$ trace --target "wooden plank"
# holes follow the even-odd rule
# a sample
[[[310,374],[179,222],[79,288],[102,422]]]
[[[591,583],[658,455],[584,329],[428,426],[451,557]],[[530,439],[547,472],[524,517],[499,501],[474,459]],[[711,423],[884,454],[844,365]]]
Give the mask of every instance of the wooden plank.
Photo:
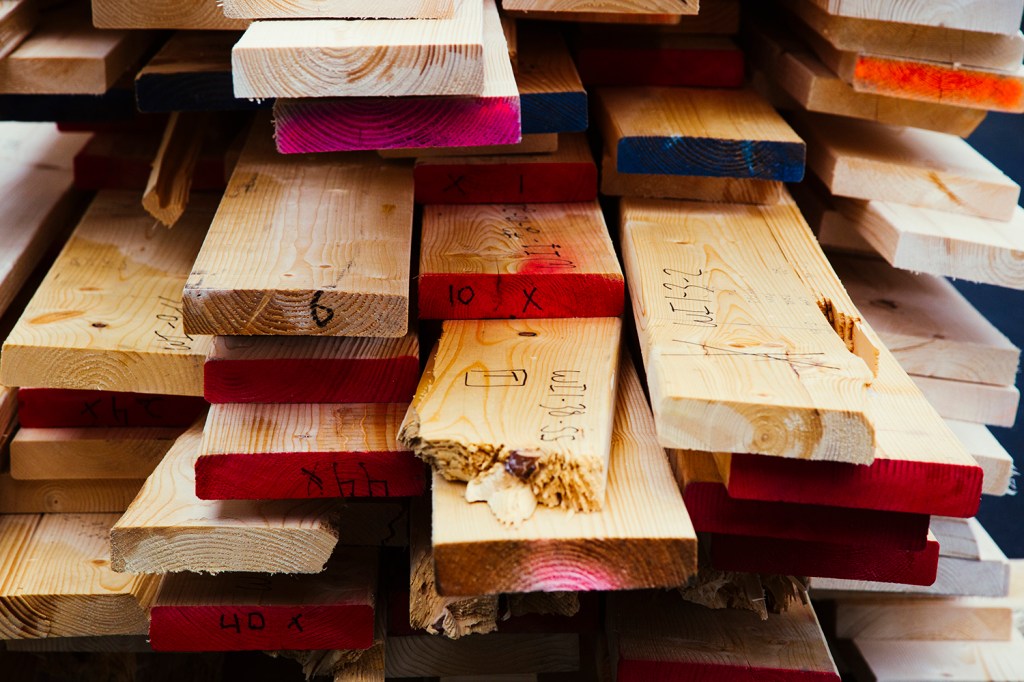
[[[1013,608],[1003,600],[983,597],[922,598],[888,596],[883,598],[868,597],[839,600],[836,605],[835,616],[836,637],[846,639],[893,641],[1010,641],[1013,630]]]
[[[420,158],[458,156],[475,156],[493,154],[504,154],[502,155],[549,153],[557,151],[558,145],[558,135],[554,133],[523,135],[519,141],[511,144],[500,144],[476,146],[433,147],[423,148],[395,148],[378,150],[380,157],[396,159],[403,158]]]
[[[302,576],[247,574],[206,575],[189,573],[167,575],[162,583],[151,608],[150,638],[154,651],[253,651],[268,650],[365,649],[372,645],[377,575],[377,550],[365,548],[358,550],[348,550],[332,559],[322,573]]]
[[[933,642],[925,641],[906,641],[854,640],[854,644],[869,666],[874,677],[881,682],[892,682],[902,680],[938,679],[957,681],[977,680],[1012,681],[1024,678],[1024,638],[1018,635],[1011,642],[950,641]]]
[[[77,480],[69,479],[59,479],[24,481],[15,480],[8,471],[1,471],[0,476],[0,514],[71,513],[121,513],[126,509],[144,482],[140,479]]]
[[[17,394],[19,423],[24,428],[185,427],[190,426],[205,410],[207,405],[203,398],[165,395],[31,388],[19,388]]]
[[[808,111],[854,117],[888,124],[921,128],[966,137],[972,133],[985,118],[987,111],[878,95],[856,91],[827,67],[801,43],[774,31],[767,26],[759,26],[757,30],[748,31],[748,45],[754,62],[761,64],[768,81],[794,100],[797,106],[788,105],[784,108],[804,109]],[[755,73],[755,85],[759,81]]]
[[[967,301],[950,282],[938,277],[896,269],[876,258],[831,255],[829,259],[854,302],[905,371],[912,375],[1004,386],[1014,383],[1021,351]]]
[[[495,204],[460,206],[440,205],[425,206],[423,214],[418,286],[418,311],[421,319],[463,319],[589,317],[614,317],[622,314],[624,299],[624,281],[599,203],[593,202],[554,204]]]
[[[786,0],[783,5],[824,38],[836,49],[841,50],[899,56],[952,64],[960,64],[1006,70],[1016,70],[1024,60],[1024,33],[989,33],[956,29],[945,26],[908,25],[892,22],[832,15],[809,0]]]
[[[979,525],[975,520],[973,524],[970,519],[965,519],[937,516],[933,516],[931,520],[930,527],[932,532],[941,544],[940,556],[955,557],[976,560],[981,560],[980,551],[978,544],[978,536],[974,529]]]
[[[213,214],[216,197],[196,195],[184,217],[172,233],[155,224],[139,204],[137,193],[108,191],[98,194],[6,341],[0,366],[0,381],[9,386],[20,386],[191,395],[202,395],[202,364],[212,342],[209,337],[186,334],[182,328],[181,290]]]
[[[745,682],[761,679],[784,679],[802,682],[839,681],[839,676],[811,604],[793,604],[785,611],[762,620],[753,612],[734,609],[711,609],[683,600],[678,595],[649,593],[616,593],[608,597],[609,629],[617,655],[617,681],[624,682],[647,680],[729,679]]]
[[[349,337],[264,337],[216,336],[204,368],[204,396],[211,403],[397,403],[411,400],[420,376],[420,348],[417,333],[412,330],[404,336],[395,338]]]
[[[65,653],[95,652],[142,653],[151,651],[145,635],[110,635],[106,636],[52,637],[43,639],[25,640],[6,640],[4,644],[6,652],[31,652],[52,654],[56,652]]]
[[[286,157],[275,153],[268,120],[255,125],[183,290],[185,327],[190,334],[405,336],[408,325],[409,271],[413,200],[412,167],[380,161],[371,155]],[[239,240],[251,246],[239,250]]]
[[[467,481],[467,501],[487,501],[492,512],[501,520],[515,524],[531,516],[537,504],[585,512],[601,510],[605,502],[621,321],[617,318],[588,318],[519,321],[447,321],[399,434],[399,439],[448,479]]]
[[[325,2],[314,0],[276,0],[269,2],[262,0],[225,0],[222,8],[226,17],[248,19],[324,19],[328,18],[353,19],[450,19],[455,11],[456,0],[388,0],[370,5],[356,0],[332,0]]]
[[[831,196],[823,183],[810,173],[800,184],[791,184],[788,188],[822,248],[833,254],[841,253],[864,256],[877,256],[877,251],[849,226],[849,221],[842,217],[834,207]]]
[[[479,95],[485,87],[483,16],[497,14],[493,0],[486,4],[473,0],[455,0],[455,11],[451,18],[415,20],[297,20],[284,24],[272,21],[254,21],[232,50],[232,70],[235,95],[239,97],[313,97],[350,96]],[[488,36],[486,42],[498,41],[508,61],[504,38],[500,31],[496,37]]]
[[[929,377],[912,376],[914,382],[940,415],[947,419],[997,426],[1010,427],[1014,426],[1021,393],[1015,386],[997,386]]]
[[[750,90],[729,91],[723,90],[648,88],[603,89],[597,93],[600,118],[606,148],[616,161],[616,169],[621,173],[632,173],[751,178],[796,182],[804,176],[804,146],[802,141],[768,103]]]
[[[153,160],[150,174],[142,199],[142,204],[146,211],[165,226],[172,227],[181,217],[187,205],[192,185],[194,171],[198,159],[209,117],[208,112],[172,112],[170,116],[157,153]]]
[[[681,16],[698,14],[699,8],[698,0],[503,0],[503,9],[527,13],[540,12],[581,13],[588,14],[612,14],[633,16],[640,15],[664,15]]]
[[[103,31],[93,28],[86,13],[78,6],[45,12],[41,17],[39,27],[7,56],[0,61],[0,94],[88,94],[99,95],[108,91],[126,71],[138,61],[154,38],[152,34],[143,32]]]
[[[219,6],[206,0],[92,0],[93,23],[97,28],[110,29],[165,29],[208,30],[243,30],[249,25],[250,21],[227,18]]]
[[[503,11],[509,16],[521,19],[532,19],[548,21],[569,22],[578,22],[600,24],[608,23],[612,24],[654,26],[675,26],[682,22],[684,15],[669,14],[644,14],[613,12],[558,11],[536,10],[508,10],[503,7]],[[685,15],[694,17],[700,15]]]
[[[422,204],[544,203],[579,202],[593,201],[597,196],[597,169],[585,137],[579,132],[560,136],[558,149],[554,152],[528,155],[501,155],[434,157],[418,158],[414,170],[416,202]]]
[[[744,84],[744,54],[731,39],[719,36],[696,36],[679,33],[617,30],[604,33],[584,33],[574,42],[574,54],[581,81],[588,86],[656,86],[722,88],[738,88]]]
[[[503,525],[478,505],[466,505],[461,485],[433,476],[433,559],[438,583],[444,594],[471,595],[514,592],[614,590],[673,587],[684,584],[696,569],[696,535],[655,435],[653,422],[633,362],[624,354],[619,365],[620,382],[613,427],[606,500],[602,511],[569,516],[554,509],[538,509],[530,520],[517,529]],[[500,555],[500,564],[492,560]]]
[[[1020,24],[1024,3],[1020,0],[943,0],[922,5],[915,3],[901,3],[897,4],[876,0],[810,0],[833,15],[905,24],[933,26],[955,29],[1006,34],[1015,32]]]
[[[799,214],[792,205],[758,206],[624,199],[621,203],[623,256],[661,445],[667,447],[719,452],[758,453],[778,457],[869,464],[874,456],[874,430],[866,415],[872,371],[843,341],[854,336],[855,320],[839,335],[818,304],[825,294],[807,288],[800,274],[808,265],[791,257],[778,242],[780,232],[801,230]],[[804,234],[811,248],[817,249],[809,233]]]
[[[181,428],[165,427],[117,427],[113,428],[20,428],[10,443],[10,474],[16,480],[80,479],[131,479],[135,481],[146,479],[181,432]]]
[[[990,431],[983,425],[946,419],[947,425],[964,445],[967,450],[984,471],[983,493],[990,495],[1006,495],[1012,490],[1013,478],[1015,471],[1013,459]]]
[[[36,0],[4,0],[0,5],[0,58],[8,56],[31,32],[37,24],[39,4]]]
[[[820,115],[807,115],[794,122],[798,130],[808,143],[807,164],[836,196],[896,203],[1005,221],[1011,220],[1016,210],[1021,188],[966,142],[956,137],[930,131],[894,127],[868,121]]]
[[[402,678],[432,676],[437,677],[456,675],[485,675],[493,679],[494,674],[537,673],[562,673],[579,670],[579,635],[570,633],[547,634],[543,633],[495,633],[485,637],[469,637],[455,640],[429,635],[419,635],[388,638],[385,670],[387,678]]]
[[[194,463],[199,454],[203,425],[201,420],[178,439],[147,481],[138,495],[110,532],[112,567],[118,572],[212,572],[317,573],[322,570],[338,541],[338,532],[332,521],[333,505],[318,500],[297,502],[203,501],[196,496]]]
[[[50,124],[37,124],[8,122],[0,124],[0,161],[0,195],[5,196],[0,233],[0,316],[5,312],[52,244],[57,244],[67,232],[77,200],[72,191],[72,176],[67,162],[86,143],[87,135],[79,133],[61,134]]]
[[[524,134],[581,132],[588,128],[588,97],[576,69],[575,63],[560,32],[533,22],[525,22],[519,29],[517,37],[519,51],[516,77],[522,109],[522,130]]]
[[[568,22],[574,22],[581,24],[577,28],[580,32],[603,31],[607,23],[640,25],[671,33],[730,35],[739,32],[740,6],[739,0],[706,0],[700,4],[699,14],[679,15],[648,15],[605,12],[569,12],[535,11],[526,12],[508,11],[510,15],[527,19]]]
[[[156,576],[126,575],[114,573],[110,568],[107,532],[117,517],[110,514],[49,514],[41,516],[6,516],[0,519],[0,553],[6,555],[0,580],[0,635],[5,639],[27,639],[92,635],[126,635],[145,634],[147,626],[147,610],[160,581]]]
[[[347,497],[406,497],[420,495],[424,489],[424,465],[394,440],[407,406],[403,404],[359,403],[344,404],[320,403],[316,404],[226,404],[213,406],[208,417],[199,456],[195,462],[196,494],[201,499],[289,499]]]

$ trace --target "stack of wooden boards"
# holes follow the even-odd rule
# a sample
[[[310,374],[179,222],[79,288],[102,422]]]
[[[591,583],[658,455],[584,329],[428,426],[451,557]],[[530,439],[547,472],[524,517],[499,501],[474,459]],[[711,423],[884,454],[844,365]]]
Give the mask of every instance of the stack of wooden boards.
[[[10,650],[267,651],[298,661],[288,672],[345,679],[838,679],[836,661],[885,680],[894,659],[919,670],[939,637],[1017,680],[1022,643],[1009,627],[1010,563],[972,517],[982,496],[1012,489],[1013,461],[985,426],[1013,423],[1019,351],[941,277],[953,275],[1019,288],[1017,187],[961,141],[990,109],[1016,112],[1024,36],[998,32],[1020,23],[1021,3],[1006,2],[963,25],[927,3],[901,3],[900,14],[875,15],[878,3],[783,0],[790,33],[759,17],[756,7],[722,0],[584,0],[450,1],[95,0],[54,8],[16,0],[0,3],[0,115],[62,121],[61,126],[0,124],[0,236],[0,384],[0,420],[0,638]],[[946,618],[911,633],[900,623],[949,608]],[[809,576],[815,599],[829,599],[822,626],[803,588]],[[982,673],[941,662],[941,674],[977,680]]]

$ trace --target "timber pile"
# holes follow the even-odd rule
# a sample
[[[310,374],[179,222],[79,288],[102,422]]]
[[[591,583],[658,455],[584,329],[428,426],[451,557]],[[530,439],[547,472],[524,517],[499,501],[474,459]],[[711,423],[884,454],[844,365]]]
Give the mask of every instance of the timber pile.
[[[1024,2],[887,3],[847,0],[429,0],[66,0],[0,0],[0,120],[0,315],[0,670],[109,679],[151,675],[154,650],[185,678],[528,680],[839,679],[1021,679],[1021,573],[973,518],[982,496],[1013,492],[1014,461],[987,427],[1013,425],[1020,351],[943,278],[954,276],[1023,290],[1020,188],[963,141],[990,111],[1024,112]]]

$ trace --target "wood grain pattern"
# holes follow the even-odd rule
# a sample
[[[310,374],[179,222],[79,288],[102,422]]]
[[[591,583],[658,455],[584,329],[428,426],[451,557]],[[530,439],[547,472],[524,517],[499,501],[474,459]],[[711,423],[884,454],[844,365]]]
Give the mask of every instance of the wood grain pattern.
[[[143,481],[138,479],[75,480],[71,479],[58,479],[22,481],[15,480],[7,470],[0,471],[0,514],[77,513],[122,513],[142,486]]]
[[[483,20],[485,14],[497,14],[493,0],[455,0],[455,11],[451,18],[414,20],[298,20],[289,22],[259,21],[253,23],[232,50],[232,70],[235,96],[240,97],[298,97],[456,95],[480,95],[485,83]]]
[[[807,164],[836,196],[896,203],[1004,221],[1009,221],[1017,210],[1020,187],[966,142],[956,137],[931,131],[889,126],[869,121],[818,115],[801,117],[793,122],[808,144]]]
[[[976,597],[962,597],[921,599],[909,597],[902,598],[890,596],[885,598],[865,597],[838,600],[836,608],[835,619],[836,636],[845,639],[896,641],[1010,641],[1013,630],[1013,608],[1002,599]]]
[[[561,204],[495,204],[464,206],[433,205],[424,207],[418,282],[420,319],[554,318],[559,317],[616,317],[623,313],[624,281],[599,204],[593,201]]]
[[[181,217],[187,205],[195,170],[204,136],[204,130],[209,119],[207,112],[193,113],[171,112],[159,148],[152,162],[152,167],[142,199],[142,204],[147,212],[167,227],[172,227]]]
[[[268,576],[254,573],[207,575],[188,573],[167,575],[153,601],[149,633],[154,651],[224,651],[346,649],[367,649],[373,641],[377,561],[377,550],[369,548],[356,549],[348,549],[332,559],[322,573],[297,577],[280,575]]]
[[[925,397],[943,418],[1004,427],[1012,427],[1015,423],[1017,410],[1020,400],[1020,392],[1014,385],[998,386],[930,377],[912,377],[915,383]]]
[[[578,75],[575,63],[560,32],[533,22],[523,22],[517,33],[518,55],[516,77],[522,109],[522,130],[524,134],[582,132],[588,128],[588,95]]]
[[[533,673],[565,673],[579,670],[579,635],[572,633],[494,633],[485,637],[469,637],[455,640],[429,635],[419,635],[388,638],[385,671],[388,678],[465,675],[485,675],[492,680],[498,674]]]
[[[751,178],[795,182],[803,178],[804,156],[803,142],[769,104],[750,90],[710,90],[648,87],[599,90],[597,95],[601,128],[606,148],[615,160],[619,173],[632,173]]]
[[[414,330],[404,336],[395,338],[351,337],[286,337],[216,336],[204,368],[204,396],[211,403],[397,403],[411,400],[420,375],[419,340]]]
[[[740,16],[740,0],[708,0],[700,4],[698,14],[678,15],[648,15],[589,12],[550,12],[546,11],[522,12],[517,14],[526,18],[568,22],[576,22],[581,32],[602,32],[608,28],[604,24],[621,24],[615,30],[633,31],[627,25],[644,25],[635,30],[639,32],[651,27],[663,32],[717,35],[730,35],[738,33]],[[517,15],[516,11],[509,14]]]
[[[93,23],[97,28],[110,29],[165,29],[216,30],[243,30],[249,25],[250,21],[228,18],[217,4],[202,0],[92,0]]]
[[[372,155],[287,157],[275,154],[268,120],[255,125],[187,281],[183,293],[185,326],[190,334],[405,336],[408,324],[409,270],[413,199],[412,167],[374,159]]]
[[[5,516],[0,519],[0,556],[3,568],[0,572],[0,635],[5,639],[31,639],[56,637],[145,634],[147,627],[147,610],[160,580],[155,576],[127,575],[111,572],[107,532],[117,517],[111,514],[46,514]]]
[[[401,148],[382,149],[377,152],[382,158],[421,158],[455,156],[473,156],[493,154],[509,155],[546,153],[558,151],[558,134],[554,133],[522,135],[518,142],[507,144],[500,144],[476,146],[435,147],[421,148]]]
[[[329,18],[352,19],[447,19],[453,16],[457,0],[387,0],[370,4],[353,0],[330,0],[326,2],[314,0],[225,0],[222,7],[224,14],[230,18],[253,19],[312,19]]]
[[[500,155],[436,157],[418,158],[414,169],[416,203],[423,204],[552,203],[593,201],[597,196],[597,169],[585,137],[577,132],[560,136],[558,149],[554,152],[525,155]]]
[[[617,679],[621,682],[639,682],[643,680],[682,680],[687,679],[752,681],[767,679],[784,679],[802,682],[837,681],[839,677],[816,616],[810,604],[794,604],[786,611],[762,620],[753,612],[734,609],[711,609],[681,599],[677,594],[619,593],[608,596],[609,633],[613,635],[617,652]]]
[[[37,24],[39,4],[36,0],[3,0],[0,4],[0,58],[8,56],[31,32]]]
[[[447,321],[398,437],[447,479],[471,482],[466,498],[485,500],[496,516],[512,523],[529,517],[537,503],[577,511],[597,511],[604,507],[621,324],[617,317],[518,321]]]
[[[696,535],[655,435],[653,421],[632,361],[624,354],[618,367],[621,377],[614,418],[606,500],[602,511],[569,516],[555,509],[538,509],[532,518],[517,528],[506,527],[480,506],[466,505],[461,485],[433,476],[433,558],[439,588],[443,594],[468,595],[569,590],[573,591],[666,588],[684,584],[696,569]],[[503,558],[499,564],[492,562],[495,555]]]
[[[744,83],[744,54],[730,39],[719,36],[696,36],[679,33],[624,32],[618,31],[614,33],[580,35],[574,43],[574,55],[581,80],[588,86],[652,86],[726,88],[738,88]]]
[[[181,428],[165,427],[136,428],[132,427],[100,428],[23,428],[15,434],[10,443],[10,475],[17,480],[80,479],[130,479],[137,481],[147,478],[181,432]]]
[[[1002,496],[1011,492],[1015,468],[1013,459],[990,431],[983,425],[951,420],[945,420],[948,426],[983,470],[983,494]]]
[[[681,16],[698,14],[699,8],[698,0],[503,0],[502,7],[510,11],[529,12],[549,12],[622,15],[632,16],[639,15],[660,15]]]
[[[904,641],[854,640],[854,644],[877,680],[892,681],[923,679],[971,680],[981,679],[1010,681],[1024,678],[1024,637],[1018,634],[1012,641],[1004,642],[954,641],[931,642],[925,641]]]
[[[0,373],[4,385],[190,395],[202,395],[202,365],[212,340],[208,337],[187,334],[182,328],[181,291],[213,213],[216,197],[197,194],[173,233],[154,222],[141,207],[136,193],[108,191],[98,194],[4,344]]]
[[[23,428],[87,428],[120,427],[185,427],[191,425],[207,407],[206,403],[202,398],[163,395],[33,388],[20,388],[17,393],[18,421]]]
[[[783,231],[800,233],[800,215],[790,203],[767,207],[626,199],[621,203],[623,256],[660,440],[662,446],[718,452],[758,453],[775,457],[868,464],[874,456],[874,431],[866,415],[872,371],[843,341],[853,333],[838,335],[820,305],[828,289],[809,289],[800,274],[808,265],[784,250],[778,242]],[[803,233],[811,249],[818,249],[809,232]]]
[[[889,2],[885,0],[811,0],[816,5],[835,15],[906,24],[912,24],[995,33],[1014,33],[1019,26],[1024,4],[1021,0],[940,0],[923,4],[912,2]]]
[[[338,532],[333,523],[334,505],[319,500],[299,502],[201,501],[195,494],[195,459],[199,456],[203,425],[201,420],[178,439],[147,481],[138,495],[110,532],[112,567],[118,572],[212,572],[317,573],[322,570],[338,541]]]

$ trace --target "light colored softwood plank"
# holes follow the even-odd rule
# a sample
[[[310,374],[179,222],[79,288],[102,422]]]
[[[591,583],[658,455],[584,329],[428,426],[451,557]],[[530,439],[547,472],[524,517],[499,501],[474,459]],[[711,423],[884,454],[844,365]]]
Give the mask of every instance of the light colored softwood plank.
[[[138,481],[146,478],[181,433],[181,428],[154,428],[118,427],[114,428],[20,428],[10,443],[10,470],[12,478],[19,480],[77,479],[131,479]]]
[[[468,637],[457,640],[428,635],[388,637],[385,670],[388,678],[465,675],[485,675],[492,680],[496,674],[535,673],[562,673],[579,670],[579,635],[572,633],[493,633],[488,636]]]
[[[846,599],[837,601],[835,616],[836,636],[843,639],[901,641],[1010,641],[1014,629],[1012,607],[1003,599],[976,597],[901,598],[889,596]]]
[[[425,206],[423,214],[418,286],[420,319],[554,318],[559,317],[611,317],[623,314],[624,281],[600,206],[594,201],[558,204],[495,204],[462,206],[440,205]]]
[[[319,500],[297,502],[203,501],[196,498],[194,462],[200,452],[203,424],[201,420],[178,439],[150,477],[137,497],[111,530],[110,537],[113,569],[120,572],[213,572],[316,573],[322,570],[338,541],[338,532],[333,523],[334,506]]]
[[[519,53],[516,80],[520,94],[522,109],[522,126],[524,134],[582,132],[588,128],[588,96],[577,72],[574,60],[560,32],[537,23],[525,22],[519,26],[517,34]]]
[[[545,11],[523,12],[508,11],[510,15],[524,18],[583,23],[578,27],[579,33],[602,32],[606,29],[602,24],[612,23],[619,24],[645,24],[654,31],[669,33],[704,34],[711,35],[731,35],[739,32],[740,6],[739,0],[707,0],[700,4],[699,13],[687,15],[637,15],[590,12],[549,12]]]
[[[1011,490],[1012,482],[1015,471],[1013,459],[990,431],[983,425],[952,420],[945,420],[948,426],[964,445],[967,450],[984,471],[984,482],[983,493],[990,495],[1005,495]]]
[[[534,12],[583,13],[588,15],[599,14],[623,15],[630,17],[640,15],[667,15],[675,17],[698,14],[699,8],[698,0],[503,0],[502,5],[507,11],[523,12],[525,17]]]
[[[875,122],[821,115],[807,115],[795,120],[795,126],[808,143],[808,165],[835,196],[896,203],[1004,221],[1010,220],[1018,210],[1020,187],[966,142],[954,136],[929,131],[883,125]]]
[[[184,288],[185,327],[191,334],[374,336],[401,337],[407,333],[413,199],[412,167],[382,161],[371,155],[286,157],[275,153],[268,121],[255,125]]]
[[[159,577],[119,574],[111,572],[107,532],[116,519],[116,514],[48,514],[41,516],[6,516],[0,519],[0,555],[6,555],[0,579],[0,635],[5,639],[29,639],[53,637],[144,634],[147,629],[147,610],[159,583]]]
[[[204,0],[92,0],[93,23],[97,28],[112,29],[183,29],[206,30],[243,30],[249,25],[250,21],[227,18],[218,4]]]
[[[966,137],[975,130],[985,118],[987,111],[858,92],[840,78],[802,44],[774,31],[768,26],[760,26],[747,34],[750,53],[763,72],[760,79],[755,73],[755,85],[764,80],[793,100],[789,103],[782,98],[784,107],[872,120],[887,124],[916,127]]]
[[[788,188],[822,248],[832,253],[845,253],[863,256],[877,256],[876,250],[850,226],[848,221],[836,210],[832,202],[833,198],[821,182],[812,174],[807,176],[801,184],[791,184]]]
[[[950,282],[938,277],[897,269],[876,258],[831,255],[829,259],[855,304],[906,372],[912,375],[1004,386],[1014,384],[1021,351],[966,300]]]
[[[406,404],[360,403],[343,404],[319,403],[315,404],[225,404],[212,406],[208,417],[199,456],[195,464],[197,496],[201,499],[291,499],[345,497],[407,497],[422,494],[424,486],[424,464],[395,441],[398,429],[407,408]]]
[[[806,264],[791,258],[777,242],[780,231],[800,229],[800,216],[791,202],[772,207],[626,199],[621,203],[623,254],[661,444],[665,447],[772,455],[779,457],[868,464],[874,456],[874,430],[865,414],[872,369],[849,349],[843,339],[852,338],[855,322],[839,336],[820,305],[825,292],[809,290],[800,275]]]
[[[204,396],[211,403],[319,403],[346,402],[369,403],[410,402],[420,375],[420,349],[417,333],[412,330],[404,336],[395,338],[349,337],[326,337],[216,336],[204,369]]]
[[[97,195],[4,344],[0,372],[5,385],[195,395],[202,395],[202,365],[211,343],[210,337],[186,334],[182,327],[181,290],[211,218],[216,199],[208,195],[197,195],[173,234],[157,224],[142,210],[136,193],[108,191]]]
[[[90,136],[84,133],[59,133],[52,124],[5,122],[0,125],[0,196],[4,197],[0,239],[0,316],[4,313],[42,258],[46,249],[59,240],[66,233],[76,201],[72,188],[71,158],[82,149]]]
[[[447,479],[469,482],[465,494],[468,501],[485,501],[500,520],[514,524],[531,516],[537,504],[577,511],[597,511],[604,508],[621,328],[618,317],[518,321],[447,321],[398,437]]]
[[[103,31],[93,28],[89,21],[88,13],[78,6],[49,10],[42,15],[39,27],[6,57],[0,60],[0,94],[88,94],[99,95],[107,92],[124,73],[139,60],[153,39],[153,35],[145,32]]]
[[[161,584],[152,606],[149,633],[155,651],[216,651],[365,649],[372,645],[378,562],[376,549],[363,548],[357,550],[347,549],[329,562],[322,573],[303,576],[244,574],[205,575],[190,573],[167,575]]]
[[[750,178],[794,182],[802,179],[804,172],[804,143],[766,101],[751,90],[723,90],[645,87],[600,90],[597,95],[599,115],[606,149],[615,161],[615,167],[621,173],[680,175]]]
[[[1024,678],[1024,637],[1019,635],[1009,642],[978,641],[908,641],[854,640],[854,644],[878,682],[943,679],[956,682],[965,681],[988,680],[994,682],[1012,682]]]
[[[1021,392],[1014,386],[997,386],[930,377],[911,376],[925,397],[943,418],[996,426],[1012,427],[1015,421]]]
[[[645,680],[722,679],[749,680],[778,678],[802,682],[821,681],[838,681],[839,677],[817,618],[810,604],[793,604],[785,611],[762,620],[753,612],[734,609],[712,609],[683,600],[676,594],[626,593],[609,595],[609,634],[617,654],[617,681],[638,682]]]
[[[539,133],[537,134],[523,135],[519,141],[511,144],[505,144],[441,147],[405,148],[397,148],[383,149],[378,152],[381,157],[397,159],[402,158],[420,158],[462,156],[475,156],[493,154],[505,154],[509,155],[524,154],[551,153],[558,150],[558,133]]]
[[[0,473],[0,514],[63,513],[122,513],[142,486],[142,479],[77,480],[59,479],[24,481],[15,480],[6,470]]]
[[[269,0],[224,0],[222,10],[227,17],[245,19],[325,19],[329,18],[350,19],[447,19],[453,16],[457,0],[385,0],[381,2],[367,3],[356,0]]]
[[[585,136],[577,132],[559,136],[559,147],[555,152],[526,155],[499,155],[432,157],[418,158],[414,170],[416,203],[424,204],[478,204],[587,202],[597,198],[597,169]]]
[[[242,97],[410,96],[415,95],[479,95],[485,89],[483,21],[485,3],[489,13],[497,13],[493,0],[455,0],[455,10],[451,18],[415,20],[357,20],[353,21],[301,20],[290,22],[258,21],[251,26],[232,50],[232,68],[235,96]],[[499,26],[498,37],[504,42]]]
[[[1009,34],[1014,33],[1020,25],[1024,2],[1017,0],[941,0],[926,3],[906,2],[893,3],[886,0],[811,0],[816,5],[834,15],[896,23],[942,27],[953,29]]]
[[[1017,70],[1024,59],[1024,33],[988,33],[950,28],[946,26],[907,25],[893,22],[832,15],[809,0],[785,0],[784,5],[837,49],[841,50],[891,55],[954,64],[962,64],[1006,70]]]
[[[680,586],[696,571],[696,535],[655,434],[654,425],[636,370],[626,355],[619,364],[620,381],[613,427],[606,502],[601,512],[568,516],[559,510],[541,509],[519,528],[507,528],[478,506],[467,505],[460,484],[446,481],[436,474],[433,481],[433,557],[438,583],[444,594],[469,595],[567,590],[574,591],[637,589]],[[500,563],[492,562],[495,555],[502,558]]]
[[[157,153],[152,163],[152,168],[141,202],[147,212],[167,227],[172,227],[181,217],[187,205],[193,181],[193,175],[203,142],[208,116],[206,112],[196,113],[184,113],[176,111],[171,113]]]
[[[38,11],[40,3],[36,0],[3,0],[0,4],[0,58],[8,56],[30,33],[36,26],[38,19]]]
[[[940,555],[945,556],[977,560],[981,559],[976,531],[977,522],[972,524],[970,519],[965,519],[937,516],[933,516],[930,523],[930,527],[937,540],[942,544]]]

